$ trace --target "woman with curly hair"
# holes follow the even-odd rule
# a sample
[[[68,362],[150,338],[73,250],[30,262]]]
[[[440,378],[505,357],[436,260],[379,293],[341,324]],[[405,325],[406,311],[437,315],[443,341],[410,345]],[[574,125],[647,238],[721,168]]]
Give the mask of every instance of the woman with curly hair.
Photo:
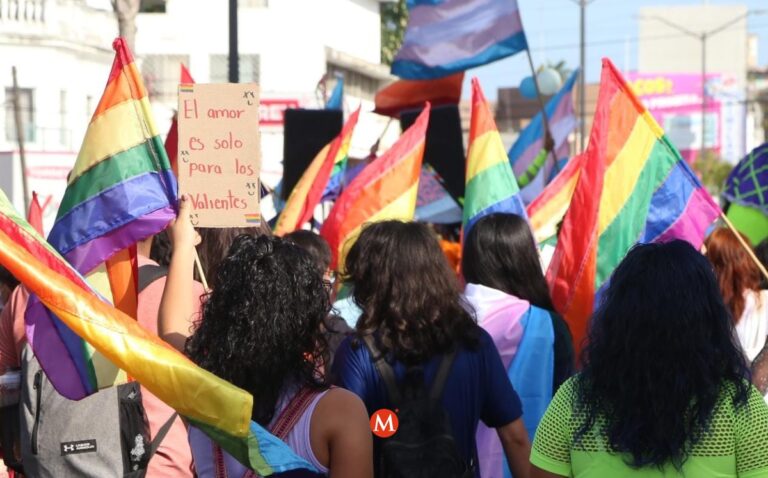
[[[386,221],[366,225],[346,257],[345,281],[352,283],[354,300],[363,312],[357,323],[355,336],[342,343],[336,355],[334,371],[340,385],[361,396],[370,414],[380,409],[404,409],[404,405],[430,391],[430,398],[439,402],[446,415],[455,452],[448,457],[461,460],[451,470],[427,474],[423,470],[440,465],[426,455],[412,458],[420,461],[417,466],[422,474],[411,468],[396,475],[382,472],[404,466],[410,443],[403,443],[399,450],[390,444],[393,439],[404,440],[424,417],[400,414],[400,430],[387,443],[377,439],[374,444],[374,460],[379,476],[477,476],[475,433],[479,420],[497,431],[515,478],[527,477],[530,445],[521,417],[520,400],[509,381],[501,360],[490,336],[477,325],[463,300],[457,279],[444,257],[437,240],[424,224]]]
[[[571,334],[565,321],[555,313],[541,266],[539,254],[528,223],[522,217],[512,214],[496,213],[483,217],[474,224],[465,239],[462,260],[462,272],[466,281],[465,296],[475,312],[479,323],[491,336],[498,349],[512,385],[520,394],[523,407],[523,417],[529,436],[533,435],[554,393],[564,381],[572,375],[574,354]],[[503,453],[495,431],[480,425],[477,434],[480,467],[482,476],[496,476],[503,467]]]
[[[561,386],[537,429],[531,456],[532,476],[536,478],[585,476],[594,477],[747,477],[768,476],[768,408],[757,390],[751,386],[745,361],[733,337],[733,325],[722,299],[711,267],[703,256],[685,241],[635,246],[616,269],[591,321],[587,344],[582,352],[583,370]]]
[[[760,271],[733,231],[727,228],[718,228],[713,231],[704,243],[706,256],[713,265],[724,301],[730,312],[740,344],[750,364],[766,344],[768,333],[768,292],[760,289],[761,275]],[[745,242],[749,244],[748,237],[741,235]]]
[[[243,235],[236,237],[226,257],[218,264],[214,288],[204,300],[201,319],[190,326],[192,307],[187,298],[192,285],[194,248],[199,239],[189,220],[190,202],[186,197],[181,200],[179,216],[171,228],[173,253],[160,313],[159,335],[203,368],[253,394],[252,419],[275,433],[323,476],[358,478],[372,476],[371,439],[366,410],[357,396],[340,388],[329,388],[320,372],[325,363],[327,346],[321,325],[330,309],[328,289],[312,257],[298,246],[274,237]],[[216,470],[226,469],[226,476],[244,477],[245,468],[215,446],[198,430],[190,429],[190,438],[197,475],[203,477],[219,476]],[[273,430],[291,422],[282,435]],[[294,421],[285,421],[291,415],[299,417]]]

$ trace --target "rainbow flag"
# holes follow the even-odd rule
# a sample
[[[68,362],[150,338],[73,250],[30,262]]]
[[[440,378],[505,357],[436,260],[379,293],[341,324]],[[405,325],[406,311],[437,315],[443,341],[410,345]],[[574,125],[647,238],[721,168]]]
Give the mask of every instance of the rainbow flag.
[[[334,175],[343,175],[348,157],[348,152],[353,132],[358,120],[360,111],[360,106],[348,119],[339,135],[322,149],[315,157],[291,192],[285,206],[281,212],[275,228],[275,234],[281,236],[298,229],[313,217],[315,207],[320,202],[330,178]]]
[[[348,153],[351,140],[351,132],[350,134],[350,140],[344,143],[345,147],[343,157],[340,153],[335,159],[331,175],[321,197],[321,201],[325,201],[336,200],[346,185],[347,167],[349,161],[349,157]],[[356,124],[360,107],[354,114]],[[341,78],[338,84],[343,84]]]
[[[477,78],[472,78],[472,104],[466,172],[466,188],[463,215],[463,234],[466,235],[477,220],[484,216],[498,212],[512,213],[526,217],[526,212],[519,194],[520,192],[489,106],[484,96]]]
[[[619,72],[608,59],[604,59],[599,97],[589,144],[568,211],[565,216],[547,276],[555,305],[570,326],[575,345],[579,348],[586,333],[588,320],[593,310],[596,296],[607,283],[612,272],[634,244],[681,239],[687,240],[695,247],[700,247],[707,228],[720,215],[720,209],[703,187],[654,119],[635,96]]]
[[[88,276],[89,281],[101,295],[126,314],[135,317],[137,304],[137,278],[135,243],[161,231],[175,215],[177,187],[164,147],[153,122],[150,104],[138,70],[123,39],[117,38],[113,44],[116,54],[105,90],[92,118],[72,172],[48,241],[79,273]],[[46,312],[38,299],[32,297],[27,310],[27,336],[40,363],[59,393],[70,399],[79,399],[98,390],[127,380],[126,374],[98,354],[71,331],[56,317]]]
[[[568,209],[585,159],[585,155],[577,155],[567,162],[563,169],[527,207],[529,222],[535,238],[539,244],[550,241],[556,237],[558,227]]]
[[[5,267],[39,298],[42,304],[55,314],[66,327],[114,364],[128,373],[151,392],[217,441],[225,450],[244,464],[264,476],[300,468],[313,470],[311,465],[294,454],[288,446],[251,420],[253,397],[248,393],[202,369],[153,334],[146,331],[132,318],[101,300],[79,274],[27,223],[15,211],[5,195],[0,190],[0,264]]]
[[[335,270],[343,270],[345,256],[348,249],[354,242],[365,223],[394,219],[412,220],[415,212],[420,174],[425,145],[430,106],[428,102],[424,109],[413,124],[386,153],[373,161],[361,171],[347,187],[334,205],[322,227],[320,232],[329,244],[332,252],[332,262],[331,267]]]

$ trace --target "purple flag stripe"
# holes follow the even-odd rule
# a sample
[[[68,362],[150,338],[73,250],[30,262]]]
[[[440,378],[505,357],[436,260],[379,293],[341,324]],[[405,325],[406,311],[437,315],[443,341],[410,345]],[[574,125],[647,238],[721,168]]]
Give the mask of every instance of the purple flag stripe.
[[[653,242],[663,242],[675,239],[680,239],[685,240],[692,244],[696,249],[700,248],[706,235],[706,230],[718,217],[720,212],[719,208],[712,203],[711,198],[707,192],[701,188],[697,188],[692,194],[685,210],[677,220],[662,234]]]
[[[171,219],[175,218],[175,212],[172,206],[167,206],[151,212],[137,218],[133,221],[79,246],[64,255],[68,262],[77,270],[90,271],[117,252],[137,242],[162,231]]]

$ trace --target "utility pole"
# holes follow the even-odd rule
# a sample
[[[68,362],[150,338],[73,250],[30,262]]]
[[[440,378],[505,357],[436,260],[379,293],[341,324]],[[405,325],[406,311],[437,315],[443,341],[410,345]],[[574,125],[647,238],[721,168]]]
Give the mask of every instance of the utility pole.
[[[701,139],[700,144],[699,159],[703,161],[706,150],[706,123],[707,91],[706,87],[707,75],[707,43],[708,39],[718,33],[722,32],[736,23],[751,15],[760,15],[768,12],[768,10],[750,10],[728,21],[713,29],[699,32],[694,32],[683,26],[670,21],[665,18],[658,16],[647,17],[647,19],[653,19],[662,23],[682,33],[697,39],[701,44],[701,92],[702,96],[701,103]]]
[[[21,169],[23,199],[24,215],[27,216],[29,202],[27,171],[24,144],[24,129],[22,121],[21,111],[19,98],[21,93],[18,86],[16,66],[12,66],[13,105],[15,125],[17,134],[17,140],[18,144]]]
[[[583,152],[585,148],[586,130],[586,89],[585,85],[586,79],[586,60],[585,56],[586,50],[586,7],[595,0],[571,0],[579,6],[580,10],[580,63],[579,88],[579,128],[580,152]]]
[[[228,68],[228,79],[230,83],[239,83],[239,62],[238,39],[238,0],[229,0],[229,45]]]

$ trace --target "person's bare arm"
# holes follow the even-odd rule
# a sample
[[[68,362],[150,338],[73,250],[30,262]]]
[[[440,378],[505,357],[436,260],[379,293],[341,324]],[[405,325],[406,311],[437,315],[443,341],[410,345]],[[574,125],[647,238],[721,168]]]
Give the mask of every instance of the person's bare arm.
[[[320,462],[328,464],[330,478],[373,478],[373,451],[372,439],[367,412],[363,403],[356,394],[341,388],[333,388],[320,401],[312,417],[311,434],[313,451]]]
[[[530,478],[562,478],[562,475],[555,474],[541,469],[534,465],[530,465]]]
[[[183,352],[187,338],[190,334],[191,321],[195,308],[190,292],[193,288],[193,267],[195,247],[200,241],[200,237],[193,228],[189,218],[192,207],[188,196],[180,198],[179,216],[169,228],[173,250],[168,275],[159,310],[158,335],[176,349]]]
[[[500,440],[512,474],[516,478],[528,478],[530,469],[529,460],[531,448],[529,439],[522,418],[520,418],[504,426],[497,428],[497,432]]]

